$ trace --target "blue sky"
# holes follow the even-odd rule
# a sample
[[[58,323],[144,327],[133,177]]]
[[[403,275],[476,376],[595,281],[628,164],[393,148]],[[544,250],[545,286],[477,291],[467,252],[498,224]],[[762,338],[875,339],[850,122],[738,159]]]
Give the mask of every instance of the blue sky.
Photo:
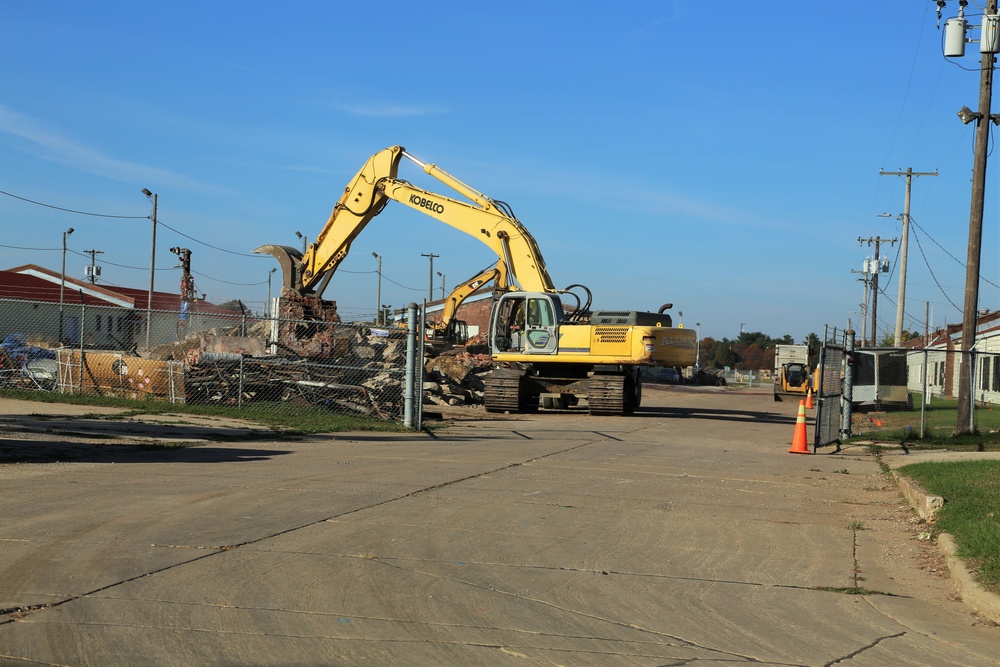
[[[855,274],[870,251],[857,237],[899,238],[905,179],[878,173],[909,168],[940,175],[914,179],[911,211],[919,241],[910,238],[905,327],[922,330],[925,301],[936,325],[961,321],[969,217],[974,129],[955,116],[959,107],[978,105],[979,53],[972,44],[965,59],[943,59],[934,1],[892,0],[850,4],[798,3],[794,8],[733,2],[417,3],[390,0],[368,5],[332,2],[96,3],[8,3],[0,30],[4,83],[0,96],[0,191],[51,206],[138,219],[83,216],[0,195],[0,268],[31,262],[59,270],[62,233],[71,226],[66,274],[82,278],[88,249],[99,249],[104,283],[143,288],[149,286],[150,208],[143,187],[159,195],[156,289],[177,291],[180,274],[171,246],[189,247],[198,290],[215,303],[239,297],[256,311],[262,309],[273,258],[250,254],[262,243],[297,244],[296,230],[313,239],[344,187],[371,154],[396,144],[494,198],[505,201],[537,239],[556,285],[585,284],[594,292],[596,308],[655,310],[671,301],[688,327],[699,321],[703,335],[732,338],[745,329],[796,338],[857,319],[863,289]],[[449,289],[496,259],[476,240],[400,205],[391,205],[363,231],[326,293],[349,319],[372,318],[376,303],[376,252],[383,257],[382,303],[398,307],[427,297],[430,252]],[[997,189],[1000,166],[988,173],[982,275],[1000,285]],[[893,328],[897,290],[895,270],[879,303],[880,329]],[[1000,308],[1000,288],[982,283],[980,307]],[[406,163],[400,177],[451,195]],[[896,264],[898,243],[883,253]]]

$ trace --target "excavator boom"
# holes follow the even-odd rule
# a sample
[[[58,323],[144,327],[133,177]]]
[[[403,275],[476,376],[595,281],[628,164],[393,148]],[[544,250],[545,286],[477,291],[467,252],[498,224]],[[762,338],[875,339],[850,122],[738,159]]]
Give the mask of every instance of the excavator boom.
[[[397,201],[477,238],[491,249],[505,264],[507,273],[525,290],[556,292],[537,244],[526,228],[497,202],[468,186],[435,165],[422,162],[410,155],[399,145],[382,150],[372,156],[350,182],[335,206],[325,226],[303,255],[288,246],[263,245],[253,251],[274,255],[283,270],[283,293],[321,296],[324,287],[348,253],[352,242],[389,201]],[[401,157],[411,160],[425,172],[469,199],[470,203],[418,188],[396,177]]]

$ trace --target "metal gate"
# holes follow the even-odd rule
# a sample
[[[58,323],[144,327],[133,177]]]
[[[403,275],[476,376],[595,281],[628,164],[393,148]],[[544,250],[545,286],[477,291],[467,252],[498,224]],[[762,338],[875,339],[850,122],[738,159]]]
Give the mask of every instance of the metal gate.
[[[842,373],[845,350],[844,346],[824,342],[821,348],[819,361],[820,377],[818,391],[818,401],[814,431],[813,454],[817,448],[840,442],[841,435]]]

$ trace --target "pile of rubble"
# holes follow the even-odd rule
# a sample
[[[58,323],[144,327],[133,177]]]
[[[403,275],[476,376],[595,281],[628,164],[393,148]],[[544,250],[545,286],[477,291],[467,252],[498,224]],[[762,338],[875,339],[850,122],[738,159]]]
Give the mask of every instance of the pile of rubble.
[[[424,366],[424,402],[442,406],[469,405],[483,404],[484,381],[481,377],[491,371],[491,360],[486,346],[479,341],[471,340],[465,348],[454,348],[431,356],[425,355]]]
[[[387,418],[402,415],[406,349],[405,330],[339,323],[323,323],[321,336],[329,353],[322,355],[305,354],[268,341],[265,328],[259,325],[243,330],[239,327],[199,332],[177,342],[159,346],[150,351],[149,357],[162,360],[185,361],[185,398],[188,403],[243,404],[258,401],[304,403]],[[482,340],[473,339],[464,347],[441,350],[425,347],[423,392],[425,404],[448,406],[482,404],[484,385],[482,376],[491,370],[489,353]]]

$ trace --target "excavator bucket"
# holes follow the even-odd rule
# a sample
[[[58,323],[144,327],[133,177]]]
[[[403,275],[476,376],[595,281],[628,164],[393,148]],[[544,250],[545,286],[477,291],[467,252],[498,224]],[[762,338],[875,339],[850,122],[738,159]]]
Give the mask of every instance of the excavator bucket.
[[[302,283],[301,274],[303,256],[301,251],[291,246],[267,244],[254,249],[253,253],[270,254],[279,262],[283,276],[283,291],[300,292]]]

